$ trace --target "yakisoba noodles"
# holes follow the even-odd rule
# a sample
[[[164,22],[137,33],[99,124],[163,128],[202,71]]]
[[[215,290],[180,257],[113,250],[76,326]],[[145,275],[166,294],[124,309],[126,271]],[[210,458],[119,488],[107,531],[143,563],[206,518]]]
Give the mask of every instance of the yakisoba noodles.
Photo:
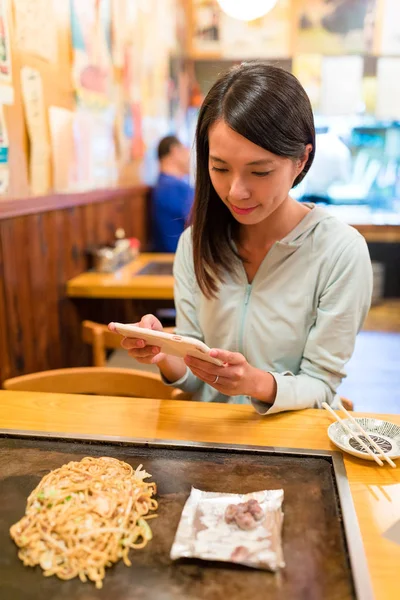
[[[129,464],[110,457],[93,458],[87,457],[78,462],[71,462],[47,474],[29,496],[24,517],[10,528],[12,538],[20,549],[18,555],[26,567],[40,565],[46,576],[56,575],[62,579],[71,579],[78,576],[84,583],[88,578],[101,588],[106,569],[121,558],[130,567],[128,555],[130,548],[143,548],[153,536],[147,520],[157,515],[148,513],[157,509],[157,503],[153,496],[156,491],[156,484],[143,481],[151,476],[140,466],[134,471]]]

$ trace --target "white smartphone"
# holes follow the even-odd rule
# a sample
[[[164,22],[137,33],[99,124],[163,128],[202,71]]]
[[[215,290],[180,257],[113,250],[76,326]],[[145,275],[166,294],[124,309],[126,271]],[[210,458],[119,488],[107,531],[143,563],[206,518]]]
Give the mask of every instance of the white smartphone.
[[[160,347],[161,351],[167,354],[183,358],[187,355],[194,357],[222,367],[224,363],[220,360],[209,355],[210,349],[205,343],[190,337],[182,336],[164,332],[156,331],[151,329],[138,327],[139,326],[117,323],[111,323],[115,328],[118,333],[126,337],[146,340],[147,344]]]

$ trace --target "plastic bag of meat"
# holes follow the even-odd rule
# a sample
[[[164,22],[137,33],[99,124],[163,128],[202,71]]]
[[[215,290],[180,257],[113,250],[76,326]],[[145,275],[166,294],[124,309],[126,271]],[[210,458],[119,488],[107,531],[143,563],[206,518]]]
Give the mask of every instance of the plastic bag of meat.
[[[260,569],[275,571],[285,566],[283,558],[281,534],[283,519],[282,504],[284,495],[283,490],[266,490],[243,495],[205,492],[192,487],[191,493],[184,507],[170,555],[173,560],[186,557],[237,563]]]

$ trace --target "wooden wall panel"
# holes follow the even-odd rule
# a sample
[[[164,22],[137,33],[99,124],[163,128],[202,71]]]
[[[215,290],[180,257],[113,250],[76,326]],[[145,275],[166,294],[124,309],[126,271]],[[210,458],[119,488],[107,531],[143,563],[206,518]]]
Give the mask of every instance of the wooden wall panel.
[[[35,362],[39,370],[44,370],[49,362],[50,349],[48,344],[50,329],[53,325],[57,314],[54,302],[53,286],[51,285],[51,277],[50,256],[47,237],[44,225],[44,214],[34,216],[29,219],[23,218],[26,223],[28,223],[34,234],[30,236],[29,251],[27,259],[30,286],[29,299],[29,305],[33,307],[31,312],[32,334],[35,341]]]
[[[148,228],[146,203],[147,188],[141,187],[124,193],[118,192],[100,203],[93,194],[88,204],[75,204],[72,198],[70,207],[0,219],[0,381],[6,378],[40,370],[89,364],[89,350],[81,341],[80,327],[83,316],[106,322],[110,314],[121,316],[124,306],[111,306],[103,301],[82,303],[70,300],[66,295],[66,281],[88,268],[87,246],[113,242],[116,228],[123,227],[128,236],[138,236],[145,250],[147,244]]]
[[[150,190],[147,190],[146,194],[136,192],[135,196],[135,200],[132,205],[132,212],[130,216],[126,216],[126,219],[130,218],[130,223],[132,227],[132,237],[136,237],[140,240],[145,240],[150,244],[150,225],[151,221],[150,216]]]
[[[84,233],[84,237],[87,249],[95,244],[97,239],[96,236],[95,226],[96,218],[96,213],[97,205],[89,204],[82,207],[82,213]]]
[[[44,240],[42,247],[46,254],[43,265],[46,275],[46,285],[41,291],[41,296],[46,298],[45,306],[47,310],[45,322],[41,322],[40,332],[45,331],[46,346],[45,353],[47,364],[51,368],[56,368],[57,365],[62,364],[62,355],[60,343],[61,329],[59,310],[59,296],[63,292],[64,284],[61,279],[62,273],[61,267],[62,263],[60,249],[60,237],[58,233],[62,222],[63,210],[41,214],[43,224]]]
[[[62,263],[60,275],[60,285],[64,284],[69,279],[87,269],[87,262],[85,256],[84,219],[83,218],[82,207],[73,207],[64,211],[64,217],[62,223],[62,232],[59,233],[62,240]],[[76,333],[79,326],[79,318],[76,306],[65,295],[64,289],[62,291],[62,300],[60,304],[61,332],[63,340],[64,362],[68,364],[73,364],[76,359],[78,365],[84,360],[86,351]]]
[[[29,226],[24,217],[19,217],[14,220],[3,222],[1,235],[3,250],[4,272],[4,293],[6,301],[5,322],[4,326],[8,328],[8,337],[12,370],[19,372],[32,372],[35,362],[34,358],[35,353],[32,323],[32,313],[34,308],[30,292],[29,266],[28,257],[30,250],[30,241],[28,232]]]
[[[1,381],[9,377],[11,372],[10,359],[8,351],[8,333],[6,309],[6,302],[4,285],[1,283],[5,281],[4,272],[4,265],[1,238],[0,239],[0,381]]]

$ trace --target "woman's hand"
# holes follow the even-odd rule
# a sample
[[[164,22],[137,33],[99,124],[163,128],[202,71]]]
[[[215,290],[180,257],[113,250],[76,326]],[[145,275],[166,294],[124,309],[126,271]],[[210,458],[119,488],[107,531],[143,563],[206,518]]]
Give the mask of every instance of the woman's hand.
[[[211,363],[187,355],[184,360],[195,376],[211,386],[221,393],[228,396],[243,395],[247,395],[255,398],[270,404],[274,402],[276,394],[276,383],[274,378],[270,373],[262,371],[250,365],[242,354],[213,348],[210,352],[210,356],[220,359],[224,364],[223,366],[217,366]]]
[[[159,347],[146,344],[145,340],[136,338],[124,337],[121,343],[122,347],[127,350],[129,355],[140,363],[145,364],[156,364],[165,359],[166,354],[161,352]],[[163,331],[162,323],[152,314],[149,314],[142,317],[141,321],[135,324],[136,326],[151,329],[158,331]],[[116,331],[115,330],[110,323],[109,328],[112,331]]]

